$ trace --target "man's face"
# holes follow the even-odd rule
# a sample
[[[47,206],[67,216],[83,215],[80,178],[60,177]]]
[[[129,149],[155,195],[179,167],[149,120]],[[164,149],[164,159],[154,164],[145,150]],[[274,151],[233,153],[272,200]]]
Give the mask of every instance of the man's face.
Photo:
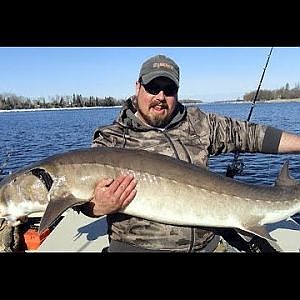
[[[154,127],[164,127],[168,124],[172,117],[177,103],[177,93],[178,89],[174,82],[168,78],[164,77],[157,77],[151,81],[146,85],[137,81],[136,86],[136,101],[135,105],[138,112],[139,117],[146,123]]]

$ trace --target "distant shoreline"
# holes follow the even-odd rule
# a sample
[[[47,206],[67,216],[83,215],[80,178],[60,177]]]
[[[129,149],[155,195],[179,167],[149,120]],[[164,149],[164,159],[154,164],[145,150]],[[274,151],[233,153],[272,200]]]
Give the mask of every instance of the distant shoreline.
[[[43,108],[25,109],[27,108],[22,109],[0,110],[0,113],[5,112],[17,112],[38,111],[49,111],[70,110],[91,109],[105,109],[120,108],[123,106],[97,106],[93,107],[74,107],[52,108]],[[204,105],[223,104],[251,104],[254,102],[248,101],[243,101],[229,100],[227,101],[217,101],[207,102],[201,101],[203,102],[187,102],[181,101],[181,103],[187,106],[199,105],[204,104]],[[278,103],[299,102],[300,102],[300,98],[295,98],[297,99],[281,99],[275,100],[257,101],[256,104],[261,104]]]
[[[262,104],[277,103],[281,103],[296,102],[300,102],[300,98],[297,98],[293,99],[281,99],[269,100],[265,100],[257,101],[256,104]],[[205,102],[200,103],[202,104],[251,104],[254,102],[250,101],[243,101],[229,100],[227,101],[223,101]]]
[[[282,99],[274,100],[260,101],[262,103],[279,103],[294,102],[300,102],[300,98],[296,98],[294,99]]]
[[[35,111],[49,111],[68,110],[72,110],[89,109],[97,109],[102,108],[109,109],[116,108],[120,108],[123,106],[97,106],[93,107],[72,107],[54,108],[44,108],[24,109],[18,109],[4,110],[0,110],[0,114],[2,112],[18,112]]]

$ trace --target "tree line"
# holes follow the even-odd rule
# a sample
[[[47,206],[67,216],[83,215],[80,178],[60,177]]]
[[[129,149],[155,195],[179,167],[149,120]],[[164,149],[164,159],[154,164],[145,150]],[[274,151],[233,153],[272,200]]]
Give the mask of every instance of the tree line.
[[[51,108],[58,108],[81,107],[87,107],[110,106],[116,106],[124,104],[125,99],[119,100],[109,96],[110,97],[101,98],[92,96],[88,97],[84,97],[80,94],[74,94],[71,96],[59,96],[51,97],[48,102],[44,97],[39,97],[36,99],[31,99],[27,97],[19,96],[12,94],[0,94],[0,110],[25,109]]]
[[[119,106],[123,105],[126,99],[116,99],[110,96],[102,98],[93,96],[85,97],[80,94],[74,94],[71,96],[60,96],[50,97],[48,101],[43,97],[39,97],[35,99],[31,99],[23,96],[18,96],[12,93],[6,93],[4,94],[0,94],[0,110],[25,109],[52,108],[61,108],[84,107],[114,106]],[[274,90],[260,90],[257,97],[256,101],[262,101],[300,98],[300,83],[295,84],[295,87],[291,89],[288,82],[285,86]],[[243,100],[238,101],[253,101],[257,91],[252,91],[243,95]],[[189,100],[181,100],[182,102],[199,103],[203,101],[197,100]]]
[[[293,99],[300,98],[300,83],[295,84],[295,87],[291,89],[289,83],[285,83],[287,84],[285,86],[278,89],[272,90],[260,90],[257,96],[257,101],[280,100],[283,99]],[[243,96],[243,100],[246,101],[253,101],[256,93],[256,91],[252,91],[248,93],[247,93]]]

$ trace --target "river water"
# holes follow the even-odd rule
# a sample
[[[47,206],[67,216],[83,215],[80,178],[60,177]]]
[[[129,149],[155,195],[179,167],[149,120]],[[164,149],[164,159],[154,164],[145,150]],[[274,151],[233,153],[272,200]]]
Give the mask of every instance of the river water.
[[[119,107],[104,107],[102,108],[91,108],[51,110],[15,111],[0,112],[0,172],[3,176],[36,161],[58,153],[80,148],[90,147],[93,133],[98,126],[109,124],[115,119],[120,109]],[[269,154],[241,154],[240,157],[245,165],[243,173],[234,178],[254,184],[273,184],[284,161],[289,160],[289,168],[292,176],[300,180],[300,155],[290,154],[273,155]],[[256,103],[250,120],[280,128],[296,133],[300,133],[300,103],[287,102],[289,103]],[[203,110],[246,120],[252,104],[227,104],[208,103],[198,105]],[[211,157],[209,166],[211,170],[221,174],[225,174],[227,165],[231,163],[234,154],[228,154]]]

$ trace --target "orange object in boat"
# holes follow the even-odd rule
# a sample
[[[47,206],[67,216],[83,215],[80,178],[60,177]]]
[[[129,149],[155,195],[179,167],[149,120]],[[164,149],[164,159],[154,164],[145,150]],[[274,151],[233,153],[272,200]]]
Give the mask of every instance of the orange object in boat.
[[[37,250],[40,245],[40,237],[38,232],[37,231],[37,230],[30,228],[24,234],[24,238],[27,250]]]
[[[37,250],[41,244],[46,238],[50,233],[52,231],[49,229],[47,229],[40,235],[36,229],[30,228],[24,234],[24,238],[27,250]]]

